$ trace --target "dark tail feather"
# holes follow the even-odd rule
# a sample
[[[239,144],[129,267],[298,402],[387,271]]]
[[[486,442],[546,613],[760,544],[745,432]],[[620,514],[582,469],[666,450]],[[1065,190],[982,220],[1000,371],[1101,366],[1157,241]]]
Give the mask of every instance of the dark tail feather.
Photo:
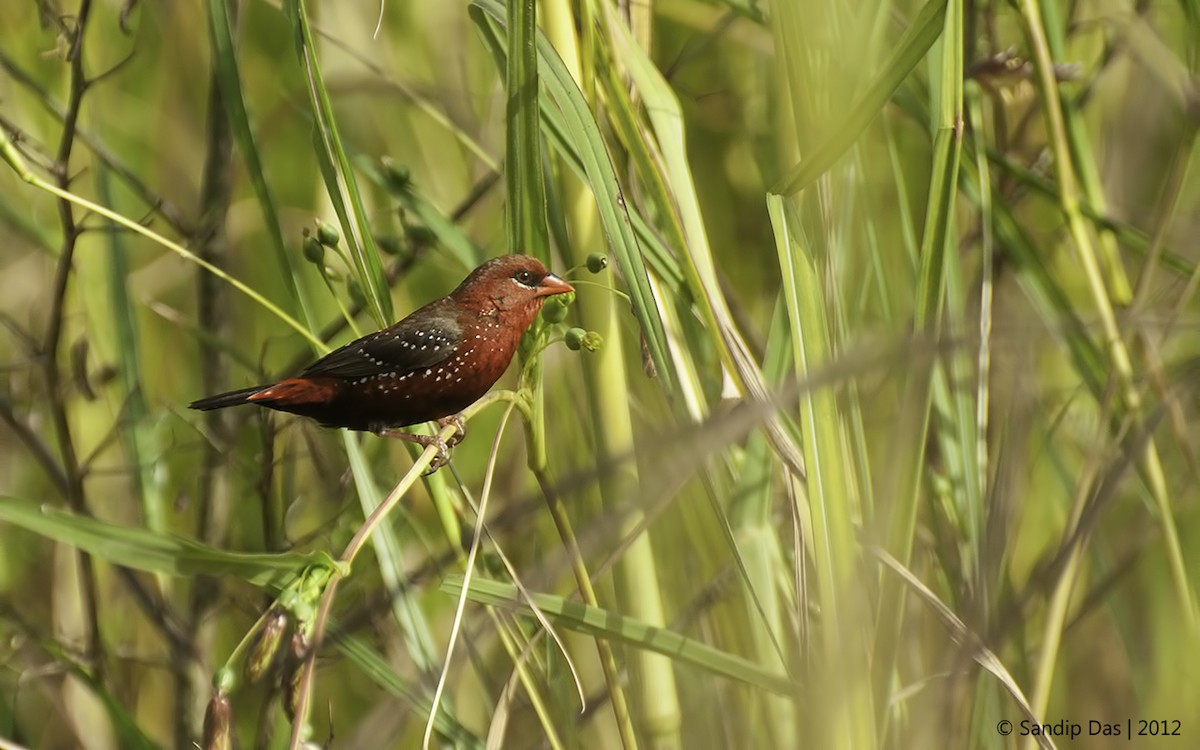
[[[228,392],[197,400],[189,404],[189,408],[206,411],[230,407],[250,403],[249,397],[269,387],[267,384]]]

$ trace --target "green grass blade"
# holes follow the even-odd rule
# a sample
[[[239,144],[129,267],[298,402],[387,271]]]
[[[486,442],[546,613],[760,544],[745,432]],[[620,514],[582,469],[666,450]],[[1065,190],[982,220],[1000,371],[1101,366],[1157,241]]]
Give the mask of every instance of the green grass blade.
[[[504,177],[507,191],[507,233],[510,252],[521,252],[548,260],[549,240],[546,213],[546,200],[540,134],[540,117],[536,9],[535,0],[507,0],[507,50],[505,76],[507,133]]]
[[[410,706],[417,716],[428,716],[433,704],[421,689],[416,689],[400,675],[396,671],[384,656],[378,653],[362,639],[352,636],[337,639],[337,648],[343,654],[374,682]],[[434,719],[434,729],[457,748],[482,748],[483,744],[475,734],[458,721],[450,707],[443,702]]]
[[[132,474],[134,490],[139,499],[144,521],[148,528],[155,531],[166,531],[168,503],[161,490],[161,483],[156,476],[154,459],[161,450],[155,435],[155,427],[142,382],[141,358],[142,354],[134,301],[129,293],[128,278],[130,273],[126,237],[116,232],[107,235],[109,256],[108,269],[109,300],[116,341],[117,370],[123,398],[127,401],[124,410],[125,426],[119,431],[130,463],[135,468]],[[113,202],[110,170],[100,165],[96,173],[97,193],[101,200],[110,206]]]
[[[871,624],[856,614],[866,610],[857,559],[858,544],[852,519],[862,511],[852,461],[846,450],[846,424],[836,395],[830,387],[802,393],[799,414],[805,465],[809,468],[807,490],[812,529],[815,590],[821,609],[821,650],[826,666],[817,672],[832,685],[820,710],[828,713],[824,734],[831,747],[872,747],[878,733],[869,689],[863,687],[869,672],[865,657],[860,651],[868,641]],[[782,196],[768,196],[768,210],[774,230],[792,344],[793,368],[796,378],[804,378],[833,361],[835,349],[829,308],[822,279],[825,272],[819,253],[806,238],[800,220]]]
[[[287,252],[274,199],[268,183],[246,106],[229,13],[229,0],[207,0],[210,39],[216,72],[228,117],[263,217],[264,226],[288,295],[293,304],[289,312],[300,316],[311,325],[313,320],[296,268]]]
[[[942,32],[947,0],[928,0],[880,69],[881,73],[851,108],[845,120],[829,128],[826,137],[811,154],[790,170],[771,192],[776,194],[791,195],[802,191],[833,165],[853,144],[882,109],[902,82],[909,77]]]
[[[296,38],[297,50],[305,70],[314,122],[313,136],[316,154],[331,202],[338,216],[354,267],[376,321],[382,327],[394,322],[390,292],[356,177],[341,139],[329,95],[320,68],[313,36],[304,0],[287,0],[284,5],[285,14],[291,22]]]
[[[439,651],[432,634],[433,629],[414,599],[405,589],[404,551],[411,538],[403,538],[393,524],[380,524],[373,532],[371,540],[380,573],[391,604],[392,613],[403,635],[409,656],[422,672],[435,669],[439,659]],[[356,436],[349,432],[343,432],[342,437],[356,485],[364,518],[369,518],[383,500]]]
[[[565,628],[669,656],[677,661],[763,689],[780,694],[793,694],[798,686],[786,678],[735,655],[721,651],[669,630],[650,626],[615,612],[599,609],[549,594],[531,593],[530,598],[550,621]],[[515,586],[494,581],[475,579],[467,594],[470,600],[489,605],[510,608],[520,612],[529,612],[528,603]],[[442,584],[442,591],[457,597],[462,589],[462,576],[450,576]]]
[[[121,566],[153,573],[186,577],[232,575],[264,588],[280,589],[312,566],[336,567],[334,560],[326,552],[264,554],[231,552],[211,547],[186,538],[164,534],[138,527],[125,527],[0,495],[0,519],[49,539],[81,549],[96,557]]]

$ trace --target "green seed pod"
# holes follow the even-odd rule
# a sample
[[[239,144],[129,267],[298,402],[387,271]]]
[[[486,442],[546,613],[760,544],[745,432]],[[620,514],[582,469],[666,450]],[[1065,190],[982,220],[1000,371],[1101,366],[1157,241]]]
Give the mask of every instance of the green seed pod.
[[[548,323],[561,323],[565,318],[567,314],[569,302],[561,298],[569,296],[569,294],[561,294],[550,298],[544,305],[542,312],[542,318]]]
[[[218,692],[211,700],[206,709],[203,724],[202,747],[206,750],[233,750],[233,719],[231,702],[226,694]]]
[[[590,352],[597,352],[603,345],[603,338],[599,333],[592,331],[588,331],[581,341],[583,348]]]
[[[325,252],[325,247],[314,237],[306,234],[302,241],[302,249],[305,259],[316,265],[322,266]]]
[[[573,351],[579,351],[588,333],[587,331],[581,328],[571,328],[564,334],[564,342],[568,348]]]
[[[337,246],[340,240],[340,234],[335,226],[317,219],[317,240],[324,246],[332,248]]]
[[[281,651],[282,642],[290,624],[290,620],[285,610],[275,608],[267,616],[261,629],[256,633],[245,663],[245,676],[249,682],[256,682],[269,672]]]
[[[603,254],[597,253],[592,253],[587,256],[586,261],[586,266],[589,272],[594,274],[598,274],[607,267],[608,263],[607,257]]]

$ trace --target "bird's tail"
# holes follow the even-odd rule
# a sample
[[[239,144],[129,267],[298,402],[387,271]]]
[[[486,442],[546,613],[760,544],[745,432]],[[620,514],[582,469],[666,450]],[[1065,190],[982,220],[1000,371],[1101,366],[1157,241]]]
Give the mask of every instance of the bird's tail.
[[[204,411],[219,409],[251,403],[250,397],[270,386],[260,385],[254,387],[246,388],[215,395],[197,400],[189,404],[189,408]]]

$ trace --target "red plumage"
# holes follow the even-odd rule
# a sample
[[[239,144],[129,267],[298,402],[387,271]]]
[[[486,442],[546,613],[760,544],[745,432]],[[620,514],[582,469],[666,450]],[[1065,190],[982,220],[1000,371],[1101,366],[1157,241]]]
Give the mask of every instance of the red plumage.
[[[529,256],[509,255],[487,261],[473,271],[453,292],[424,306],[392,326],[349,343],[312,364],[298,376],[275,383],[228,392],[192,402],[190,409],[211,410],[248,403],[312,418],[327,426],[386,433],[392,428],[451,418],[484,395],[507,370],[521,337],[537,315],[547,297],[573,291],[569,284],[547,271],[541,262]]]

